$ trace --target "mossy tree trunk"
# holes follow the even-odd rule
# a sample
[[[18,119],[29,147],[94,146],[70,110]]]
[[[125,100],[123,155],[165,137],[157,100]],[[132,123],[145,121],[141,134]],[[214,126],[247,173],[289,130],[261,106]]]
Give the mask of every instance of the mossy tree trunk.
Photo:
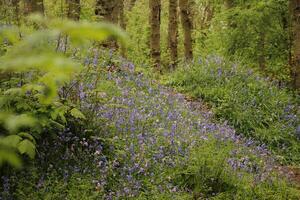
[[[151,0],[149,1],[150,13],[150,51],[151,57],[153,61],[156,68],[160,71],[160,66],[161,62],[160,57],[160,34],[161,14],[161,0]]]
[[[169,0],[169,18],[168,37],[168,44],[170,53],[171,61],[171,65],[173,69],[176,65],[178,57],[178,0]]]
[[[71,19],[77,21],[80,19],[80,15],[81,9],[80,0],[67,0],[68,9],[68,13],[67,14],[69,19]]]
[[[179,4],[181,17],[181,21],[184,32],[184,40],[185,58],[187,60],[192,60],[193,56],[192,39],[192,28],[193,28],[191,12],[190,4],[190,0],[179,0]]]
[[[290,0],[290,6],[292,31],[292,57],[292,69],[291,67],[292,75],[293,85],[295,89],[300,89],[300,0]]]

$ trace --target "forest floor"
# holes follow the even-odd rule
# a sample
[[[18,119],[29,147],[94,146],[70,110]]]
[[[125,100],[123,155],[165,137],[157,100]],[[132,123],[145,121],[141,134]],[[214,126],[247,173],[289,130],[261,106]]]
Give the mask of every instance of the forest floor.
[[[200,99],[196,99],[192,97],[189,96],[189,95],[178,92],[174,89],[170,94],[177,96],[176,95],[184,96],[184,99],[192,105],[192,107],[199,111],[201,113],[207,116],[209,120],[215,123],[219,123],[214,119],[214,114],[213,112],[207,104]],[[300,167],[296,166],[293,166],[276,164],[276,160],[274,169],[281,175],[286,177],[291,181],[296,184],[298,189],[300,189]],[[235,129],[233,127],[226,125],[226,128],[230,130],[231,132],[236,133]],[[267,156],[275,156],[271,154]],[[240,143],[240,140],[235,142]],[[221,125],[224,126],[224,124]]]
[[[14,187],[18,188],[16,195],[17,199],[36,199],[40,197],[49,195],[58,199],[75,199],[82,195],[91,199],[97,199],[100,195],[104,199],[131,199],[181,199],[192,199],[199,195],[199,191],[193,191],[193,181],[201,187],[200,194],[208,198],[217,195],[227,195],[220,199],[226,199],[230,196],[236,197],[237,194],[242,199],[253,199],[255,195],[268,196],[269,199],[285,199],[287,195],[295,195],[293,191],[284,192],[287,187],[273,172],[278,172],[292,181],[299,184],[300,175],[297,170],[287,166],[279,166],[274,155],[263,145],[242,136],[225,121],[216,120],[212,111],[201,99],[194,99],[171,88],[150,79],[142,74],[125,69],[109,71],[101,73],[96,96],[89,96],[95,88],[95,80],[92,75],[80,88],[81,107],[92,126],[81,130],[68,130],[59,134],[59,138],[53,144],[44,145],[40,151],[45,153],[42,158],[35,163],[34,178],[31,172],[22,173],[19,180]],[[81,132],[92,133],[91,140],[84,138],[78,138],[76,134]],[[48,151],[50,145],[53,151]]]

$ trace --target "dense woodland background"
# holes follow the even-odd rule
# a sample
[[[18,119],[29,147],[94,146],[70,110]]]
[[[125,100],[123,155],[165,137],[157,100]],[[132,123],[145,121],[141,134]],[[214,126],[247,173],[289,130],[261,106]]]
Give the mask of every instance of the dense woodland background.
[[[0,199],[296,199],[300,199],[300,126],[299,113],[300,69],[300,0],[96,0],[0,0],[0,165],[1,175]]]

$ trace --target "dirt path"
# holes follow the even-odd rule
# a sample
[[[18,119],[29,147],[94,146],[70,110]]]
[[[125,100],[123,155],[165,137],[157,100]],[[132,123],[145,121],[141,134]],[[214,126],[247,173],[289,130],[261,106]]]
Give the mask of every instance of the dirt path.
[[[274,169],[281,175],[288,178],[291,181],[295,184],[296,184],[297,188],[300,189],[300,167],[295,166],[291,166],[275,165]],[[213,113],[207,104],[201,100],[193,98],[185,94],[180,93],[173,90],[172,93],[174,95],[182,95],[186,101],[190,103],[193,108],[198,110],[201,113],[203,113],[203,115],[209,116],[210,119],[213,120]],[[235,132],[236,132],[233,127],[229,127]]]

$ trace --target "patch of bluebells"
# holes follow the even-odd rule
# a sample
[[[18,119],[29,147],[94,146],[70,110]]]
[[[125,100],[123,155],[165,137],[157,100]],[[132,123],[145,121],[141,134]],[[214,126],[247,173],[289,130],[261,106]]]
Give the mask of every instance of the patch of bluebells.
[[[108,96],[104,94],[98,98],[105,97],[106,103],[94,103],[92,83],[94,79],[81,84],[80,92],[86,95],[79,95],[81,102],[81,107],[88,112],[92,111],[96,117],[93,121],[101,130],[101,138],[111,138],[113,146],[109,151],[116,156],[103,159],[103,155],[98,152],[94,154],[99,157],[96,165],[100,172],[101,177],[94,181],[96,188],[104,193],[105,199],[136,197],[149,186],[144,182],[149,182],[161,192],[171,192],[178,191],[169,178],[168,169],[172,169],[177,166],[184,165],[189,158],[189,153],[191,149],[196,147],[197,143],[202,140],[207,140],[212,137],[221,142],[233,142],[239,147],[228,161],[233,170],[243,170],[256,175],[256,180],[261,181],[268,177],[273,168],[273,160],[264,145],[258,145],[252,140],[247,140],[236,134],[235,130],[225,123],[219,124],[212,122],[210,112],[201,109],[201,103],[188,102],[183,95],[174,92],[170,89],[157,84],[143,76],[143,74],[134,72],[134,64],[121,58],[117,63],[120,69],[113,71],[107,70],[107,73],[101,75],[103,80],[110,81],[115,84],[119,95]],[[259,163],[249,159],[248,154],[258,157]],[[116,180],[111,188],[112,178]],[[245,156],[237,158],[237,154]],[[216,58],[216,63],[222,62]],[[96,60],[92,58],[88,60]]]
[[[65,182],[74,173],[85,173],[92,174],[94,178],[92,182],[95,186],[95,190],[102,194],[104,199],[119,199],[139,196],[142,191],[146,191],[154,187],[161,193],[166,192],[170,193],[181,192],[179,188],[172,183],[170,171],[178,166],[182,166],[186,164],[192,149],[196,147],[198,143],[204,140],[208,140],[212,137],[221,142],[233,142],[236,146],[227,162],[233,170],[242,170],[254,174],[257,182],[265,180],[273,169],[274,161],[264,145],[258,145],[251,139],[246,140],[235,132],[226,122],[219,124],[212,122],[212,113],[206,110],[201,109],[203,106],[201,102],[190,102],[185,99],[184,95],[177,93],[146,78],[140,73],[134,73],[134,64],[123,59],[117,59],[109,52],[109,60],[100,57],[101,53],[95,52],[93,57],[88,57],[84,59],[86,67],[91,67],[95,73],[89,73],[84,77],[85,81],[80,80],[71,84],[78,84],[77,94],[82,108],[95,130],[91,130],[99,135],[92,137],[86,137],[88,130],[67,128],[59,133],[57,139],[53,141],[46,139],[39,144],[40,151],[37,160],[41,166],[47,166],[43,175],[37,180],[37,188],[43,187],[45,177],[53,170],[62,175]],[[99,83],[103,80],[112,82],[118,91],[114,91],[116,95],[109,95],[104,91],[95,93],[97,76],[101,76]],[[9,184],[3,176],[2,184],[5,191],[9,191]],[[105,73],[97,74],[99,65],[104,66]],[[219,58],[210,58],[215,60],[216,64],[222,63]],[[249,154],[260,158],[256,160],[250,159]],[[119,66],[117,70],[109,70],[114,66]],[[224,73],[219,69],[220,77]]]

